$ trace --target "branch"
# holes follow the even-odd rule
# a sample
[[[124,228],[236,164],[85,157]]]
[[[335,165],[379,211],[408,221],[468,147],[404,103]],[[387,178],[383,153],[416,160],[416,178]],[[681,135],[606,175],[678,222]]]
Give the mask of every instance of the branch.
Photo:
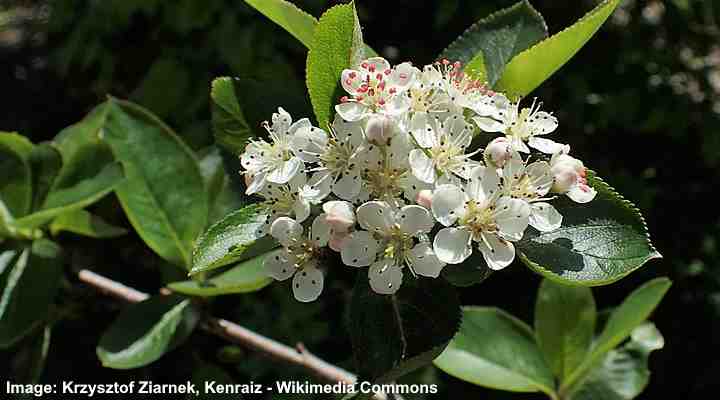
[[[304,345],[299,343],[295,349],[254,332],[228,320],[208,316],[199,326],[205,331],[224,338],[230,341],[261,353],[282,362],[303,367],[321,379],[333,383],[353,384],[358,380],[355,375],[341,368],[327,362],[307,351]],[[147,293],[142,292],[105,277],[89,270],[83,269],[78,272],[79,280],[99,291],[126,302],[135,303],[140,302],[150,297]],[[384,394],[376,394],[373,398],[377,400],[388,400]]]

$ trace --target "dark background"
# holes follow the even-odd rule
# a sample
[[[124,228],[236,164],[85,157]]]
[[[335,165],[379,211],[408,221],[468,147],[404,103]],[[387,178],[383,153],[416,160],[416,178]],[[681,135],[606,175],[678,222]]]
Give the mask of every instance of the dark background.
[[[720,2],[709,0],[633,1],[625,1],[600,31],[579,54],[534,93],[561,119],[556,139],[573,145],[573,152],[643,210],[654,242],[665,259],[653,261],[621,282],[594,290],[601,308],[617,305],[631,290],[654,276],[668,275],[675,283],[652,318],[665,336],[666,348],[651,355],[651,384],[641,398],[715,398],[720,386],[718,315],[720,311],[720,272],[716,264],[720,231],[716,167],[720,161]],[[61,0],[42,2],[0,0],[0,130],[18,131],[36,142],[50,139],[64,127],[79,120],[108,94],[137,101],[163,118],[197,150],[212,143],[208,85],[216,75],[253,76],[287,89],[287,98],[308,98],[302,87],[306,50],[299,42],[238,0]],[[218,364],[237,381],[303,378],[302,371],[276,364],[203,334],[195,334],[188,343],[149,367],[130,371],[101,369],[94,346],[121,306],[90,291],[68,277],[57,305],[58,318],[48,364],[40,382],[56,383],[64,379],[83,383],[151,379],[161,382],[186,381],[199,361]],[[352,369],[344,316],[354,270],[334,278],[319,301],[307,306],[295,303],[287,288],[279,283],[257,293],[221,298],[210,305],[216,315],[226,317],[287,343],[303,342],[321,356]],[[356,1],[366,42],[393,62],[411,60],[416,64],[430,63],[439,52],[474,21],[496,9],[512,5],[512,1],[416,1]],[[150,252],[134,234],[118,239],[100,241],[63,236],[59,239],[74,249],[68,268],[90,267],[146,291],[156,291],[163,283],[183,276]],[[462,292],[464,304],[497,305],[530,322],[539,278],[519,263]],[[532,399],[540,396],[506,393],[473,387],[429,367],[406,379],[412,382],[440,382],[443,398]],[[595,5],[591,0],[568,2],[536,0],[531,3],[546,17],[551,34],[563,29]],[[94,207],[114,223],[128,225],[112,197]],[[303,9],[318,17],[334,1],[295,1]],[[0,353],[0,377],[13,370],[6,354]]]

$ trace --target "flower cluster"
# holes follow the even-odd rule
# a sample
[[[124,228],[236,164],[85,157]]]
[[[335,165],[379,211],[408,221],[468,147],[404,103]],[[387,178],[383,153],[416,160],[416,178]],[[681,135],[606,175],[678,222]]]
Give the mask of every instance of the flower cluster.
[[[357,68],[343,71],[340,83],[349,95],[341,97],[333,123],[326,127],[314,127],[307,118],[294,121],[281,107],[264,126],[270,138],[251,140],[241,158],[247,185],[247,193],[259,196],[268,216],[261,234],[271,234],[283,247],[267,256],[264,264],[270,276],[280,281],[293,277],[292,288],[298,301],[314,301],[323,289],[323,261],[337,251],[344,265],[361,268],[368,267],[369,284],[376,293],[393,294],[402,284],[404,274],[436,278],[447,264],[460,264],[478,250],[491,269],[498,270],[510,265],[516,256],[513,242],[520,240],[529,225],[540,231],[552,231],[562,224],[562,215],[549,203],[555,196],[564,194],[577,203],[587,203],[595,197],[595,190],[587,184],[584,163],[569,155],[569,146],[544,138],[558,127],[557,118],[541,109],[537,101],[527,108],[462,73],[460,64],[443,61],[419,69],[406,62],[393,67],[384,59],[377,57],[363,61]],[[483,149],[472,142],[482,132],[500,134]],[[303,224],[315,213],[312,223]]]

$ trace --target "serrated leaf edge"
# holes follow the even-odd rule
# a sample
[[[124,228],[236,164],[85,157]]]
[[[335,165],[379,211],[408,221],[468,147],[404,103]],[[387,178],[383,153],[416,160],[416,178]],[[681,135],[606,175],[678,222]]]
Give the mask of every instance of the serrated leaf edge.
[[[642,227],[646,242],[651,252],[647,257],[634,268],[612,280],[599,280],[585,281],[581,283],[575,283],[562,279],[555,273],[529,259],[525,254],[518,250],[518,253],[522,262],[532,269],[538,271],[547,272],[549,275],[542,275],[546,278],[562,284],[580,286],[593,286],[609,284],[617,281],[625,277],[638,269],[651,260],[664,258],[652,243],[646,221],[639,208],[633,203],[620,194],[617,190],[596,174],[595,170],[587,169],[588,174],[593,183],[596,182],[604,186],[605,189],[613,195],[614,200],[636,217]]]

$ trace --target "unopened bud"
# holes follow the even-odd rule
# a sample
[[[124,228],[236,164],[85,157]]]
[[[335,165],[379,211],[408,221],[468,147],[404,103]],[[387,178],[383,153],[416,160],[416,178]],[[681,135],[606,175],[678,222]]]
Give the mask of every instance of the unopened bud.
[[[340,253],[347,243],[350,235],[346,233],[333,233],[329,241],[328,242],[328,246],[333,250]]]
[[[355,225],[355,219],[354,208],[351,203],[344,201],[327,201],[323,206],[323,210],[326,214],[325,221],[331,227],[333,232],[338,233],[346,233],[349,229]]]
[[[395,124],[392,119],[381,115],[376,115],[371,117],[367,123],[366,131],[367,140],[378,144],[387,144],[388,140],[394,135],[395,128]]]
[[[426,189],[424,190],[419,191],[416,197],[416,203],[419,205],[431,210],[433,193],[431,190]]]
[[[583,162],[566,154],[556,154],[551,161],[551,170],[555,180],[551,191],[558,193],[565,193],[571,189],[574,186],[585,181],[584,177],[586,174]]]
[[[512,151],[510,143],[506,137],[498,137],[489,143],[484,152],[485,159],[488,164],[496,168],[502,168],[505,164],[512,156]]]

